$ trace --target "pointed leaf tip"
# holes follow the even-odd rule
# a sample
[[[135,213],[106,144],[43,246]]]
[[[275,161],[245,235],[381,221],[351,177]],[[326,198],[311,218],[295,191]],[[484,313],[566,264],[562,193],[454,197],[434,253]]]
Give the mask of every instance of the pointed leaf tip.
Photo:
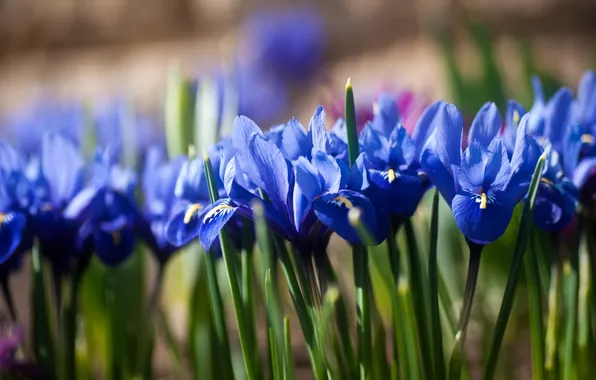
[[[351,89],[352,87],[351,78],[350,76],[347,80],[346,85],[346,89]]]
[[[355,227],[360,225],[361,218],[362,212],[359,207],[353,207],[348,213],[348,218],[351,225]]]

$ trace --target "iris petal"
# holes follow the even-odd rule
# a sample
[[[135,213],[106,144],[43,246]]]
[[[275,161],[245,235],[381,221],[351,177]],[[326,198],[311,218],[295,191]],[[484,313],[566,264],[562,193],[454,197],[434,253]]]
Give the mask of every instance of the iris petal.
[[[544,135],[558,148],[560,148],[561,140],[566,129],[571,116],[571,107],[574,100],[572,92],[566,88],[560,88],[553,96],[548,103],[545,110],[545,116]]]
[[[360,134],[359,141],[362,151],[366,154],[366,158],[371,162],[374,167],[380,168],[386,165],[390,159],[390,144],[388,138],[384,136],[373,128],[371,123],[368,122]]]
[[[306,156],[310,153],[311,147],[311,142],[307,135],[306,131],[302,124],[298,122],[295,118],[289,119],[289,121],[283,131],[282,138],[282,151],[287,159],[292,161],[301,156]]]
[[[456,223],[466,238],[478,244],[488,244],[498,239],[505,231],[511,219],[514,207],[514,205],[502,201],[497,197],[493,198],[489,201],[484,209],[480,208],[479,195],[465,192],[461,192],[454,196],[451,206]]]
[[[43,174],[50,187],[52,200],[54,204],[60,204],[67,201],[76,194],[82,185],[82,179],[84,162],[81,154],[73,143],[57,134],[44,134],[42,142],[42,159],[41,161]]]
[[[324,124],[325,116],[325,112],[323,106],[318,106],[315,111],[310,121],[308,134],[312,142],[312,147],[313,151],[322,151],[327,153],[330,145],[330,138],[329,134],[326,129]]]
[[[588,125],[596,123],[596,107],[593,106],[596,104],[596,72],[589,70],[582,75],[578,88],[577,100],[580,108],[582,125]]]
[[[468,142],[470,143],[477,142],[486,149],[491,142],[497,135],[502,125],[502,120],[495,103],[490,102],[483,105],[476,115],[472,123],[468,136]]]
[[[534,212],[534,222],[538,228],[548,231],[559,231],[567,226],[573,218],[578,200],[578,196],[577,191],[571,183],[565,180],[560,182],[555,185],[543,182],[542,181],[539,187]]]
[[[509,182],[511,175],[511,169],[506,148],[500,139],[494,139],[489,146],[490,154],[485,168],[483,184],[485,188],[490,188],[494,191],[503,191]]]
[[[591,177],[596,177],[596,157],[592,157],[581,160],[573,173],[573,182],[575,186],[579,189],[583,189],[584,186]]]
[[[23,214],[11,212],[12,213],[0,213],[0,264],[2,264],[8,260],[13,254],[21,242],[26,224],[26,218]]]
[[[336,194],[329,194],[318,199],[313,202],[313,208],[318,219],[345,240],[352,244],[361,242],[356,232],[350,224],[348,218],[348,211],[354,207],[358,207],[363,211],[362,219],[363,225],[373,234],[378,231],[377,218],[374,207],[368,198],[357,192],[349,190],[342,190]]]
[[[105,265],[112,266],[117,266],[126,260],[132,253],[135,243],[135,237],[133,225],[127,218],[122,216],[111,221],[102,223],[93,231],[96,252],[99,258]]]
[[[433,125],[433,120],[444,103],[443,101],[437,101],[426,108],[420,117],[417,123],[413,133],[412,138],[415,144],[416,159],[418,160],[424,146],[426,142],[429,138],[433,131],[434,123]]]
[[[428,177],[448,203],[450,204],[456,192],[453,170],[447,170],[436,154],[431,150],[425,149],[421,157],[421,165],[423,169],[423,173]]]
[[[463,119],[461,114],[454,104],[442,104],[437,113],[437,117],[433,121],[434,127],[434,131],[428,141],[435,150],[437,156],[446,168],[452,165],[460,165],[462,153]]]
[[[185,202],[185,206],[179,206],[179,210],[175,212],[168,222],[165,227],[165,237],[168,242],[173,245],[179,247],[187,244],[199,235],[199,224],[204,205],[199,203],[194,203],[190,204]]]
[[[199,217],[199,236],[200,242],[205,250],[209,251],[213,242],[218,236],[220,232],[233,216],[238,208],[232,204],[231,199],[223,198],[205,208]]]
[[[479,187],[483,185],[486,165],[490,156],[489,152],[477,141],[473,141],[464,152],[460,167],[466,174],[471,184],[475,187]]]
[[[342,173],[337,161],[334,158],[323,152],[317,151],[313,156],[312,161],[318,172],[321,180],[322,187],[321,192],[329,192],[334,193],[339,191],[340,185],[342,178]]]
[[[308,201],[312,201],[317,196],[322,194],[322,190],[318,172],[316,168],[304,157],[298,157],[300,158],[294,162],[295,182],[300,189],[302,193],[307,199]]]
[[[391,173],[386,171],[370,170],[370,181],[375,185],[370,187],[367,193],[369,197],[377,207],[377,209],[383,209],[388,215],[398,215],[411,216],[415,212],[421,197],[421,182],[415,172],[411,173],[405,173],[395,172]]]
[[[372,123],[372,127],[383,136],[388,137],[399,122],[400,121],[400,117],[396,102],[394,97],[387,93],[382,93],[378,99],[378,109],[375,115]]]

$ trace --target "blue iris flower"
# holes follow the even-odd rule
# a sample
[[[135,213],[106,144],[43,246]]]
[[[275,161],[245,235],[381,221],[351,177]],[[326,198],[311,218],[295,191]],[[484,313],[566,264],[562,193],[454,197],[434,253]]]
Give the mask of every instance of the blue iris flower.
[[[22,254],[30,249],[32,245],[32,236],[27,215],[27,210],[33,198],[32,188],[26,176],[26,166],[23,157],[9,144],[3,141],[0,144],[0,277],[5,278],[11,270],[17,269],[20,264]]]
[[[136,238],[136,232],[137,221],[140,216],[134,201],[134,191],[136,184],[136,177],[134,173],[117,165],[111,160],[112,155],[107,148],[103,153],[97,153],[92,168],[92,178],[89,184],[75,196],[66,208],[64,214],[66,218],[79,225],[78,244],[81,246],[91,239],[96,253],[103,263],[110,266],[118,265],[128,258],[133,250]]]
[[[425,187],[422,180],[418,175],[419,164],[417,158],[417,151],[422,145],[419,141],[426,141],[431,128],[430,117],[438,108],[439,103],[432,104],[421,118],[417,128],[416,141],[411,137],[401,123],[399,112],[396,104],[392,96],[384,93],[380,95],[376,108],[373,121],[366,124],[359,137],[360,149],[364,154],[364,165],[369,185],[365,193],[375,204],[378,210],[388,214],[409,217],[413,215],[422,197]]]
[[[347,214],[352,207],[360,207],[364,213],[364,221],[371,231],[377,231],[375,210],[369,200],[359,192],[346,189],[350,171],[342,170],[342,165],[326,152],[330,137],[324,127],[324,113],[320,106],[311,120],[309,132],[299,130],[301,126],[292,121],[283,127],[283,131],[274,131],[282,134],[281,149],[272,140],[264,134],[252,120],[242,116],[236,118],[232,138],[234,155],[225,165],[222,177],[227,196],[208,206],[197,217],[197,224],[194,228],[205,249],[209,249],[221,230],[235,214],[251,220],[252,216],[250,202],[258,198],[256,189],[261,189],[268,199],[264,203],[265,213],[273,230],[293,243],[302,252],[309,254],[316,247],[327,241],[332,230],[351,243],[359,241],[348,221]],[[192,219],[187,218],[188,225]]]
[[[31,176],[31,181],[34,191],[34,200],[29,210],[33,232],[39,239],[41,253],[45,255],[52,264],[55,273],[59,275],[71,272],[74,268],[75,260],[80,259],[84,260],[91,252],[89,241],[78,243],[78,233],[79,225],[64,217],[64,209],[83,188],[84,180],[85,163],[82,154],[72,141],[57,133],[45,133],[42,139],[41,153],[36,173]]]
[[[215,240],[216,235],[210,239],[206,237],[208,244],[202,241],[200,226],[201,218],[211,203],[204,168],[204,158],[193,158],[184,160],[176,180],[174,191],[175,202],[171,207],[170,216],[165,226],[165,239],[174,246],[179,247],[190,243],[193,239],[200,238],[206,250],[210,250],[217,256],[221,256],[221,248],[218,240]],[[209,150],[214,173],[218,174],[215,179],[220,198],[227,198],[229,193],[234,195],[238,186],[234,185],[224,186],[225,170],[228,163],[233,160],[233,148],[229,139],[224,139]],[[233,217],[227,227],[227,231],[236,247],[241,247],[242,226],[244,221],[239,217]],[[237,177],[239,182],[245,184],[246,188],[252,188],[240,173]]]
[[[524,107],[520,104],[513,100],[509,100],[507,106],[504,125],[502,128],[502,140],[507,150],[510,159],[514,151],[517,132],[517,128],[520,122],[522,117],[527,113]]]
[[[163,149],[154,146],[147,149],[142,184],[144,199],[144,206],[142,212],[142,218],[138,218],[137,225],[142,238],[146,241],[161,265],[165,264],[171,256],[178,248],[168,242],[165,236],[165,226],[175,202],[175,189],[178,176],[185,162],[184,156],[179,156],[167,162]]]
[[[469,144],[466,150],[462,153],[463,119],[458,109],[452,104],[441,104],[433,120],[433,132],[423,148],[420,158],[422,169],[435,185],[452,209],[456,223],[466,238],[475,244],[487,244],[499,238],[505,231],[509,223],[515,206],[524,196],[541,151],[536,142],[526,137],[525,130],[528,118],[518,126],[515,149],[510,162],[505,146],[498,135],[502,122],[496,106],[491,102],[483,106],[474,119],[468,137]]]

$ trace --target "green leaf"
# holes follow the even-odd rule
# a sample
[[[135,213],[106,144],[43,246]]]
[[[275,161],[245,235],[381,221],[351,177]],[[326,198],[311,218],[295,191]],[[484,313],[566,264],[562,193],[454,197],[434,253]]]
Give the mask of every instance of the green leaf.
[[[515,296],[515,292],[520,273],[527,241],[530,231],[534,208],[543,167],[544,167],[546,159],[546,153],[543,153],[538,161],[529,187],[518,234],[516,246],[507,284],[496,324],[485,373],[485,380],[489,380],[493,379],[503,338]]]
[[[195,95],[192,89],[192,84],[183,77],[179,64],[175,63],[170,68],[167,83],[164,110],[166,139],[168,154],[171,157],[186,153],[188,148],[193,142],[193,128]]]
[[[345,110],[345,118],[347,137],[348,151],[350,167],[352,166],[356,160],[359,154],[359,148],[358,135],[356,121],[356,115],[353,90],[351,83],[351,78],[348,78],[346,85]]]

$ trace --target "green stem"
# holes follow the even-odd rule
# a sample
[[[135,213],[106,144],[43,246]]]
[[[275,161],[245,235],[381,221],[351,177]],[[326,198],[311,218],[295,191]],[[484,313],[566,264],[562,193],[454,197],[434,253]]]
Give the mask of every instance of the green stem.
[[[396,363],[400,363],[399,368],[402,368],[403,376],[406,376],[407,370],[406,365],[406,361],[404,348],[400,348],[400,341],[402,338],[400,335],[400,316],[399,305],[394,295],[392,301],[393,333],[393,359]],[[400,274],[400,264],[399,251],[396,243],[397,227],[389,219],[389,233],[386,240],[387,244],[389,258],[394,280],[393,286],[395,287],[398,282]]]
[[[540,280],[538,265],[536,259],[536,254],[534,248],[534,244],[531,244],[524,260],[524,268],[526,277],[529,302],[530,329],[531,343],[533,374],[535,380],[543,380],[544,378],[544,330],[542,314],[542,304]]]
[[[593,367],[590,361],[592,356],[591,352],[591,340],[590,321],[591,323],[590,302],[592,289],[591,288],[591,279],[590,260],[587,248],[584,243],[579,252],[579,284],[578,307],[578,339],[577,343],[578,347],[579,371],[580,378],[588,378],[590,371]]]
[[[544,366],[549,378],[556,378],[555,374],[555,370],[558,341],[557,336],[557,332],[559,328],[558,318],[558,314],[560,298],[560,293],[559,291],[561,279],[561,265],[559,260],[552,263],[551,270],[551,279],[548,300],[548,309],[545,345],[546,356]]]
[[[418,360],[418,352],[419,346],[417,342],[417,325],[415,320],[415,316],[412,304],[413,304],[411,289],[406,277],[401,276],[399,281],[398,288],[398,297],[402,314],[401,315],[404,343],[405,341],[405,355],[407,359],[408,377],[404,378],[411,380],[416,380],[421,379],[422,376]]]
[[[290,322],[289,317],[284,317],[283,321],[284,333],[284,380],[294,380],[294,368],[292,356],[291,343],[291,337]]]
[[[372,342],[371,319],[371,287],[370,276],[367,253],[365,248],[361,245],[354,245],[352,250],[353,254],[353,266],[355,285],[355,293],[357,312],[358,357],[360,368],[360,379],[364,380],[370,378],[371,374],[371,360]]]
[[[459,379],[461,375],[461,367],[467,332],[467,329],[471,313],[480,266],[481,258],[481,253],[484,246],[468,242],[470,248],[469,259],[468,272],[465,286],[463,304],[460,313],[455,341],[454,349],[449,363],[450,377]]]
[[[240,288],[240,282],[237,276],[236,266],[234,254],[228,237],[225,231],[221,230],[219,234],[219,238],[222,254],[230,288],[235,315],[237,322],[240,344],[248,380],[255,380],[260,378],[260,363],[256,363],[255,346],[251,344],[251,338],[244,311],[242,295]],[[208,185],[211,202],[216,202],[218,197],[218,193],[212,166],[209,158],[205,153],[204,160],[205,173]]]
[[[445,379],[445,366],[443,350],[442,333],[439,304],[438,275],[437,255],[438,245],[438,236],[439,222],[438,211],[439,193],[435,190],[433,198],[432,208],[430,246],[429,256],[428,260],[429,282],[432,328],[433,343],[434,375],[437,380]]]
[[[71,280],[69,290],[68,298],[65,303],[62,318],[63,325],[62,329],[63,335],[63,353],[64,373],[65,379],[70,380],[76,379],[76,358],[75,353],[76,341],[77,321],[78,299],[78,290],[80,286],[80,282],[75,275]]]
[[[419,338],[423,367],[428,378],[435,378],[434,373],[432,342],[432,337],[430,333],[432,324],[429,320],[431,315],[427,309],[429,292],[428,283],[428,279],[425,279],[426,275],[422,266],[415,234],[411,219],[407,219],[404,224],[408,249],[408,253],[410,269],[410,280],[413,288],[418,289],[412,296],[414,304],[414,310],[418,327]]]
[[[46,371],[50,372],[54,369],[54,374],[57,378],[60,373],[59,365],[56,365],[54,353],[55,348],[51,330],[49,309],[43,274],[41,255],[38,242],[35,242],[32,251],[32,305],[32,323],[33,321],[32,334],[33,344],[36,361],[43,366]]]
[[[256,334],[255,313],[255,309],[253,297],[253,255],[254,241],[251,232],[252,226],[247,223],[243,227],[243,251],[241,257],[241,277],[242,281],[241,286],[243,292],[242,296],[245,316],[247,317],[247,323],[250,335],[250,339],[251,343],[254,347],[258,347]],[[254,352],[256,363],[260,363],[259,351],[255,349]]]
[[[221,371],[221,376],[225,379],[233,379],[231,350],[228,335],[225,308],[217,278],[217,272],[215,260],[210,252],[204,252],[204,259],[208,285],[209,297],[213,319],[215,334],[216,344],[219,352],[215,356],[216,363]]]
[[[565,340],[564,344],[563,363],[563,380],[569,380],[573,378],[572,376],[575,371],[574,364],[574,346],[577,316],[577,297],[578,283],[577,272],[569,261],[565,261],[563,264],[563,279],[565,286],[565,294],[567,299],[566,310]]]

